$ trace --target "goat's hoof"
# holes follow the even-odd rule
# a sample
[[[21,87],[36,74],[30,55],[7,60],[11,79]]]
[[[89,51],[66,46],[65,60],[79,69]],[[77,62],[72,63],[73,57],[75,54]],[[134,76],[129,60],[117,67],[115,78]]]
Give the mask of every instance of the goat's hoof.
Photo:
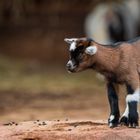
[[[118,123],[111,123],[111,122],[108,124],[110,128],[113,128],[118,126]]]
[[[114,120],[112,121],[108,121],[108,124],[110,128],[112,128],[117,127],[119,123],[118,124],[118,120]]]
[[[128,124],[128,118],[125,116],[123,116],[120,120],[120,125],[128,126],[129,122]]]
[[[137,128],[135,127],[139,126],[138,122],[129,122],[129,123],[128,127],[131,128]]]
[[[108,120],[108,124],[110,128],[113,128],[118,126],[119,122],[119,114],[118,116],[112,115],[111,114]]]
[[[139,126],[138,121],[138,113],[133,113],[135,114],[129,114],[128,117],[128,126],[131,128],[137,128],[135,127]]]
[[[129,117],[123,116],[120,121],[120,124],[126,126],[128,126],[130,128],[137,128],[135,127],[139,126],[138,121],[138,116],[133,116],[129,115]]]

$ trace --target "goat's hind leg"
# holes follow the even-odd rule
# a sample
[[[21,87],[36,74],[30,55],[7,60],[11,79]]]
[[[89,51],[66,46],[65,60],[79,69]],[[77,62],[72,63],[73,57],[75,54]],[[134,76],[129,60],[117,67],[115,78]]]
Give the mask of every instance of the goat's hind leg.
[[[120,122],[123,126],[124,125],[129,126],[135,128],[137,125],[138,127],[138,113],[137,109],[138,110],[137,108],[139,100],[140,93],[140,89],[138,88],[134,90],[133,90],[132,86],[131,86],[127,84],[127,86],[126,84],[128,94],[126,98],[126,106],[127,104],[124,114],[123,114],[121,119]]]

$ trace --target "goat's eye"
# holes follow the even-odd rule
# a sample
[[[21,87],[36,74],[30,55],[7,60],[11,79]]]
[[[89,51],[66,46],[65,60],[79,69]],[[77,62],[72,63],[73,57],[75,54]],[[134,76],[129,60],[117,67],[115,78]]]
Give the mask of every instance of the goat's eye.
[[[77,46],[80,48],[85,47],[81,44]]]

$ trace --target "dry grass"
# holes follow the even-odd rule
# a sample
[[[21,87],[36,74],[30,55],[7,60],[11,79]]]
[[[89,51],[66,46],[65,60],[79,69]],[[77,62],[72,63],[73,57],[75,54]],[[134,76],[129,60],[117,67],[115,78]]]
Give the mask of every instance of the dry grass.
[[[20,61],[8,59],[1,57],[0,62],[0,107],[1,111],[0,118],[1,121],[14,120],[20,120],[20,121],[24,120],[45,119],[63,119],[67,118],[78,119],[103,119],[107,118],[109,110],[108,105],[104,83],[104,81],[99,79],[96,74],[92,71],[88,71],[80,73],[74,74],[68,74],[65,69],[63,65],[52,67],[48,65],[44,66],[38,64],[34,62]],[[120,97],[121,101],[125,97]]]
[[[69,90],[77,88],[87,88],[102,89],[103,85],[103,81],[100,81],[95,75],[92,71],[85,72],[76,74],[68,74],[65,69],[62,65],[58,67],[42,66],[37,63],[33,62],[29,62],[23,61],[25,62],[16,61],[8,59],[1,57],[0,62],[0,89],[3,90],[26,90],[32,92],[42,92],[47,90],[48,91],[62,91]]]

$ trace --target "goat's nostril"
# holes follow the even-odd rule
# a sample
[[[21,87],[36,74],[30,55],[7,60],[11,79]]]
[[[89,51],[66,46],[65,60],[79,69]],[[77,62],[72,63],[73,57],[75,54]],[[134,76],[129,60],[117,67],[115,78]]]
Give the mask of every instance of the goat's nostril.
[[[66,66],[68,69],[71,68],[71,64],[69,63],[67,63]]]

